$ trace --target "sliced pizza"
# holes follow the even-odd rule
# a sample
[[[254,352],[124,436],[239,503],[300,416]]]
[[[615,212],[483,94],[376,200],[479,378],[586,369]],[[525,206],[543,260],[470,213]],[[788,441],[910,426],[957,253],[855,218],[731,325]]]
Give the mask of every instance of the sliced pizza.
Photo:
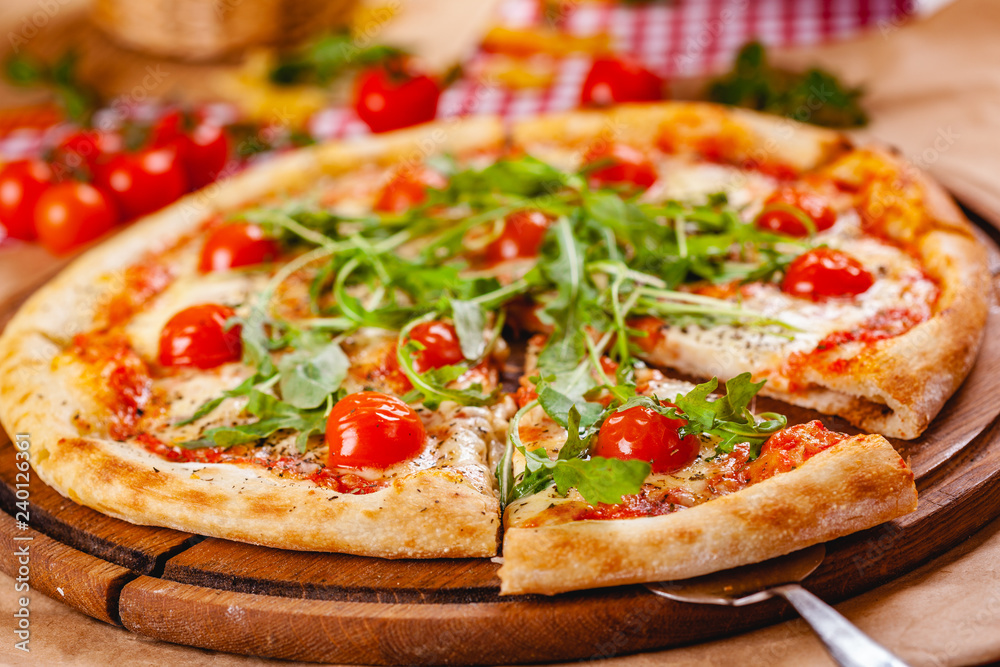
[[[727,382],[725,396],[711,395],[718,385],[716,380],[697,386],[664,377],[660,372],[642,367],[623,374],[605,357],[581,368],[582,374],[549,382],[539,379],[540,393],[522,407],[513,424],[508,447],[510,467],[506,469],[503,562],[500,572],[502,594],[552,594],[579,589],[691,577],[771,558],[883,523],[916,509],[917,497],[913,473],[888,442],[879,435],[847,435],[827,430],[818,420],[790,426],[780,414],[753,415],[748,408],[762,385],[744,373]],[[587,401],[568,401],[561,390],[574,384],[586,390]]]

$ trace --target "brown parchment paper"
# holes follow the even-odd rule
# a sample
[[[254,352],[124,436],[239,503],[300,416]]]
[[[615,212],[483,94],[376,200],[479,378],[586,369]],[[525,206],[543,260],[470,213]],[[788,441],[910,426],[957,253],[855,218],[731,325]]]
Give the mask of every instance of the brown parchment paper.
[[[894,145],[933,174],[979,214],[1000,226],[1000,0],[962,0],[929,18],[904,24],[886,23],[859,40],[776,54],[775,61],[800,67],[818,63],[867,88],[866,104],[874,120],[865,133]],[[1000,660],[1000,519],[995,521],[951,551],[898,580],[838,605],[838,609],[857,625],[914,666],[983,664]],[[243,657],[157,642],[98,622],[36,592],[32,599],[32,651],[29,655],[13,649],[14,581],[0,573],[0,664],[107,666],[112,665],[206,665],[212,667],[294,664]],[[665,664],[714,666],[833,665],[801,619],[743,635],[689,647],[612,659],[601,664],[640,667]],[[477,10],[468,9],[468,21],[479,21]]]

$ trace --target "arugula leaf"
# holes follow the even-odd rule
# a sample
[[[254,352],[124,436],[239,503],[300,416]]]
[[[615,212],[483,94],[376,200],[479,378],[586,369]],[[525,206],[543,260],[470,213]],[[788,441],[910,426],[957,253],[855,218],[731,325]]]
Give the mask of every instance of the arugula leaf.
[[[327,397],[338,389],[347,375],[350,362],[338,344],[332,342],[316,349],[309,347],[300,349],[281,358],[278,365],[280,379],[278,385],[282,398],[296,409],[309,409],[317,407],[326,401]]]
[[[476,383],[464,389],[450,388],[447,385],[456,380],[469,369],[465,364],[450,365],[428,370],[422,373],[416,370],[413,360],[413,353],[424,348],[421,344],[412,340],[407,340],[403,337],[408,330],[404,329],[397,347],[397,358],[400,368],[410,381],[414,389],[402,398],[406,402],[422,402],[427,409],[436,410],[442,401],[451,401],[468,406],[481,406],[493,403],[499,394],[499,386],[488,394],[484,394],[482,384]]]
[[[674,401],[680,415],[689,422],[678,430],[681,436],[706,433],[718,438],[717,452],[729,452],[737,442],[749,442],[753,447],[750,458],[756,458],[759,448],[767,438],[787,424],[786,416],[773,413],[762,413],[760,422],[749,410],[749,404],[764,385],[764,381],[757,383],[752,382],[750,373],[743,373],[726,382],[727,392],[725,396],[712,400],[709,395],[719,386],[717,378],[697,386],[686,394],[677,396]]]
[[[333,403],[333,396],[328,396],[326,406],[313,410],[301,410],[270,395],[253,388],[249,393],[249,399],[245,411],[259,419],[252,423],[218,427],[206,430],[198,440],[177,443],[182,447],[191,449],[212,446],[225,448],[245,444],[269,437],[278,431],[287,429],[298,431],[296,442],[299,452],[305,452],[310,436],[323,430],[328,412]]]
[[[485,316],[482,308],[478,303],[456,299],[450,299],[452,317],[463,355],[468,361],[476,360],[484,354],[486,347],[486,342],[483,335],[485,323]]]
[[[583,399],[582,395],[575,399],[568,396],[555,389],[548,383],[542,382],[538,394],[538,401],[547,414],[555,420],[560,426],[569,429],[571,412],[576,411],[578,427],[587,428],[597,422],[604,410],[601,404],[588,402]]]
[[[589,504],[621,504],[623,495],[630,495],[638,493],[651,470],[651,465],[647,461],[608,459],[601,457],[594,457],[588,460],[576,458],[559,460],[552,470],[552,476],[558,492],[563,496],[572,488],[576,488]]]
[[[570,175],[532,156],[527,155],[519,158],[499,160],[482,169],[467,169],[453,175],[446,190],[442,196],[448,200],[453,201],[479,197],[484,193],[501,193],[526,197],[536,197],[556,192],[567,184]]]
[[[202,405],[188,418],[175,423],[175,426],[183,426],[194,422],[206,416],[215,410],[227,398],[247,396],[259,380],[259,376],[255,374],[249,377],[236,387],[230,390],[224,391],[221,396],[210,400],[206,402]]]

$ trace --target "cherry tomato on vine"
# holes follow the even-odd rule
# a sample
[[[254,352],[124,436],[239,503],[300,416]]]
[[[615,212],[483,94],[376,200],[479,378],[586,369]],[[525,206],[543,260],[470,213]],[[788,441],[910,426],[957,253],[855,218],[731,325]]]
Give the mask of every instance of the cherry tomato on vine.
[[[126,219],[138,217],[159,209],[173,202],[187,192],[188,182],[175,146],[143,149],[135,153],[121,153],[110,158],[107,163],[97,168],[94,183],[112,193]]]
[[[858,260],[845,252],[825,247],[818,247],[806,252],[795,259],[788,265],[781,287],[782,291],[792,295],[818,301],[838,297],[853,297],[866,291],[874,284],[874,278],[861,264]]]
[[[22,160],[9,163],[0,168],[0,221],[9,237],[24,240],[33,240],[37,236],[34,220],[34,214],[38,200],[52,183],[52,172],[47,164],[39,160]]]
[[[414,367],[420,373],[433,369],[460,363],[464,358],[456,330],[452,324],[438,320],[417,324],[409,331],[409,338],[423,345],[425,349],[413,353]]]
[[[276,241],[266,236],[262,227],[252,223],[234,223],[222,225],[211,232],[206,240],[200,257],[199,270],[204,273],[229,270],[235,268],[254,265],[274,260],[280,253],[280,247]]]
[[[804,216],[811,220],[816,232],[828,229],[836,222],[836,214],[825,197],[817,193],[786,185],[775,192],[766,199],[764,208],[754,221],[756,227],[763,230],[776,232],[797,237],[809,236],[810,231],[800,216]]]
[[[671,419],[650,408],[643,406],[636,406],[613,414],[605,420],[598,433],[597,442],[592,454],[596,456],[626,460],[636,459],[650,462],[654,473],[668,473],[683,468],[694,460],[700,450],[700,443],[696,435],[679,436],[678,429],[687,423],[682,419]]]
[[[630,184],[646,190],[659,178],[656,168],[642,152],[626,144],[599,142],[591,147],[584,156],[584,164],[595,167],[588,172],[588,178],[592,187],[611,185]]]
[[[335,404],[327,419],[325,438],[328,448],[328,466],[343,468],[371,468],[383,470],[397,463],[413,458],[423,449],[426,439],[425,428],[417,412],[400,399],[380,392],[365,391],[346,396]]]
[[[539,210],[519,210],[506,215],[504,226],[500,236],[490,243],[485,250],[487,262],[493,264],[518,258],[536,257],[539,252],[551,219]]]
[[[427,189],[442,189],[448,184],[443,176],[436,171],[426,167],[421,166],[412,168],[405,168],[398,170],[380,192],[374,206],[376,211],[391,213],[400,213],[424,202],[427,198]]]
[[[626,102],[655,101],[661,99],[665,80],[631,59],[605,56],[595,59],[582,87],[581,104],[585,106],[593,105],[604,106]]]
[[[432,78],[424,74],[412,73],[401,67],[396,66],[388,68],[375,68],[361,72],[355,92],[354,107],[359,118],[366,123],[373,132],[380,133],[402,128],[433,120],[436,114],[441,91],[439,84]]]
[[[240,360],[242,353],[241,329],[239,325],[227,329],[226,322],[236,314],[232,309],[224,305],[208,303],[191,306],[173,315],[161,331],[158,354],[160,364],[164,366],[186,367],[191,366],[203,369],[213,368],[222,364]]]
[[[119,220],[117,209],[111,197],[92,185],[74,180],[52,185],[40,196],[34,211],[34,224],[40,243],[55,254],[63,254],[82,244],[98,238],[112,229]]]

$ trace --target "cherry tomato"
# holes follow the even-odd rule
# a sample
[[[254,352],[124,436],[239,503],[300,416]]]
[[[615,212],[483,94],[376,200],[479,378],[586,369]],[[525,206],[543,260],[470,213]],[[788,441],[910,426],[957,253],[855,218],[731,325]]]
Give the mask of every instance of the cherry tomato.
[[[47,164],[39,160],[23,160],[5,164],[0,171],[0,222],[6,230],[7,236],[23,240],[34,240],[37,236],[34,221],[34,214],[37,203],[42,194],[51,185],[52,173]]]
[[[589,180],[592,187],[598,187],[615,184],[631,184],[644,189],[649,187],[657,180],[658,176],[656,168],[641,151],[624,144],[600,142],[588,150],[584,158],[585,164],[596,166],[589,173]]]
[[[439,173],[429,168],[421,166],[420,167],[400,169],[383,188],[376,201],[374,207],[376,211],[391,213],[400,213],[426,201],[428,188],[440,189],[445,187],[447,183]]]
[[[183,134],[184,115],[180,109],[170,109],[161,115],[149,129],[149,145],[153,147],[162,147],[173,145]]]
[[[678,429],[687,423],[682,419],[671,419],[648,407],[637,406],[615,413],[606,419],[600,429],[593,455],[624,460],[638,459],[650,462],[654,473],[669,473],[680,469],[691,463],[697,457],[700,447],[699,439],[693,434],[680,438]]]
[[[427,75],[410,73],[396,67],[391,69],[381,68],[367,70],[360,75],[355,95],[354,106],[357,115],[376,133],[389,131],[429,121],[435,117],[441,90],[437,82]]]
[[[804,253],[791,262],[787,269],[781,287],[782,291],[792,295],[818,301],[830,298],[855,296],[868,290],[874,283],[874,277],[865,270],[858,260],[845,252],[825,247],[819,247]]]
[[[785,186],[776,191],[766,200],[764,209],[754,222],[757,228],[797,237],[807,237],[810,231],[798,215],[806,215],[812,222],[817,232],[831,228],[836,221],[836,215],[826,198],[819,194],[789,186]],[[789,208],[797,210],[799,214],[792,212]]]
[[[816,419],[805,424],[795,425],[781,430],[770,437],[762,447],[759,457],[747,466],[745,474],[748,480],[755,483],[779,473],[787,472],[798,467],[814,455],[840,442],[846,438],[844,434],[827,430],[823,424]]]
[[[232,223],[218,227],[209,235],[202,250],[198,269],[204,273],[227,270],[244,266],[250,266],[274,260],[280,254],[280,248],[276,241],[265,236],[264,231],[259,225],[248,223]]]
[[[485,250],[487,261],[493,264],[517,258],[536,257],[539,252],[550,222],[548,216],[537,210],[520,210],[506,215],[504,227],[499,237],[490,243]]]
[[[114,156],[106,164],[99,167],[95,176],[95,183],[112,193],[119,205],[126,219],[137,217],[157,210],[176,200],[188,190],[188,182],[175,146],[148,148],[135,153],[122,153]]]
[[[214,368],[222,364],[239,360],[242,354],[241,327],[237,325],[227,330],[226,321],[235,315],[232,309],[222,305],[209,303],[192,306],[180,311],[171,317],[162,330],[159,341],[159,363],[164,366],[192,366],[202,369]]]
[[[89,184],[73,181],[68,181],[50,186],[40,197],[34,210],[34,222],[40,243],[55,254],[62,254],[82,244],[98,238],[113,228],[119,219],[115,204],[109,195]]]
[[[409,333],[409,338],[423,345],[425,349],[417,351],[413,355],[415,369],[421,373],[431,369],[460,363],[464,358],[456,331],[452,324],[437,320],[415,325]]]
[[[328,466],[340,468],[373,468],[383,470],[395,464],[415,457],[423,449],[426,439],[424,425],[415,410],[398,398],[378,392],[366,391],[346,396],[335,404],[328,417],[325,436],[325,440],[329,448]]]
[[[199,189],[216,180],[226,167],[229,157],[229,141],[225,129],[215,124],[201,123],[179,139],[179,151],[190,189]]]
[[[55,148],[52,158],[54,163],[69,170],[74,170],[84,168],[93,173],[101,161],[121,150],[122,146],[122,138],[116,134],[90,129],[81,129],[65,137]]]
[[[611,57],[600,57],[595,60],[584,82],[581,94],[581,104],[585,106],[592,105],[605,106],[625,102],[654,101],[661,99],[664,83],[663,79],[631,59]]]

